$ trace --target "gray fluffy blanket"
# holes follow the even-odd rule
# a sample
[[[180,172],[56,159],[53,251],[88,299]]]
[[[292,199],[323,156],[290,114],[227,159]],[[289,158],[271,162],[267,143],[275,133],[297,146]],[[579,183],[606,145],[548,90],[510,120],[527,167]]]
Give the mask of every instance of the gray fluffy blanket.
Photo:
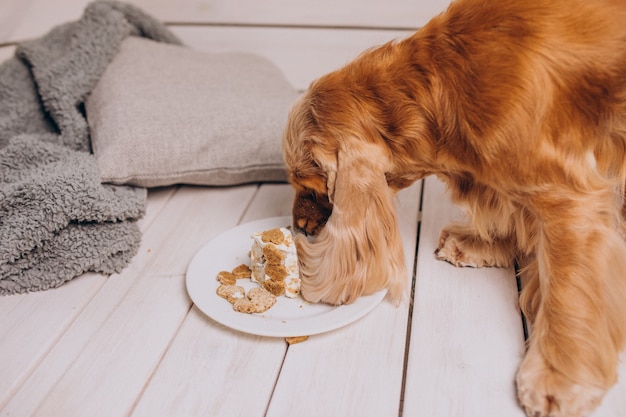
[[[146,189],[101,184],[95,159],[90,153],[89,131],[83,103],[116,53],[122,40],[129,35],[142,36],[169,43],[181,43],[166,28],[149,16],[129,4],[107,1],[97,1],[88,6],[80,20],[56,27],[44,37],[20,44],[14,57],[0,65],[0,295],[54,288],[89,270],[109,274],[120,272],[137,252],[141,237],[136,221],[145,213]]]

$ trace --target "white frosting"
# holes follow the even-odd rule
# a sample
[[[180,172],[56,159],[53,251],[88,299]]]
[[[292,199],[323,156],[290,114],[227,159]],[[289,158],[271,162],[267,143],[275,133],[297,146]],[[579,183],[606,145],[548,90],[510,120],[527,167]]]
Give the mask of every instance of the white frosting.
[[[285,279],[285,297],[294,298],[298,296],[300,291],[300,283],[299,272],[296,248],[292,235],[289,229],[282,227],[280,229],[284,237],[284,242],[278,245],[268,242],[263,242],[262,237],[262,232],[257,232],[252,235],[253,243],[250,253],[251,267],[251,280],[261,285],[270,278],[265,272],[265,258],[263,254],[263,248],[269,244],[273,245],[284,255],[283,264],[287,272]]]

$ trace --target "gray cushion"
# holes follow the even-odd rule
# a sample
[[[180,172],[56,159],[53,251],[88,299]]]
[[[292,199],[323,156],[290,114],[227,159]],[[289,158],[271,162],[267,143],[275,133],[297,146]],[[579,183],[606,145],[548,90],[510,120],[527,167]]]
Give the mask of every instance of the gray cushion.
[[[204,185],[230,185],[262,181],[284,181],[286,177],[281,150],[281,139],[289,108],[298,95],[277,67],[264,58],[251,54],[210,54],[130,36],[122,43],[121,48],[86,101],[86,110],[91,132],[92,148],[104,182],[151,187],[181,183]]]

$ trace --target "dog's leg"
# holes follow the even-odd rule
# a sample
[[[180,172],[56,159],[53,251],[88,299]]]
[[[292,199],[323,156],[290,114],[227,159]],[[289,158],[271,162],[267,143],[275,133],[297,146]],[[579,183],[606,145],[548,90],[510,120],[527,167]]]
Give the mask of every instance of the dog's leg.
[[[490,240],[485,240],[469,226],[457,224],[451,224],[443,229],[440,236],[438,248],[435,253],[437,259],[446,261],[458,267],[507,267],[511,266],[514,258],[515,243],[512,237],[497,237]]]
[[[608,388],[615,383],[619,352],[624,343],[626,319],[625,299],[626,247],[618,231],[620,210],[615,205],[610,190],[590,192],[580,196],[568,196],[567,190],[554,190],[532,199],[539,223],[536,265],[528,271],[537,275],[531,278],[531,285],[523,291],[539,292],[539,294],[522,294],[522,299],[531,308],[534,319],[527,353],[520,367],[517,378],[519,401],[530,417],[574,417],[587,416],[600,402]]]

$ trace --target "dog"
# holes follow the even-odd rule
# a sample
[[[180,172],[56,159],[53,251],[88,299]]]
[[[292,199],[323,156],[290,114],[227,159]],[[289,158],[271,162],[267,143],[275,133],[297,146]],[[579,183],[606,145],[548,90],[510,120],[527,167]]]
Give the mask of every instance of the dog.
[[[516,379],[519,402],[529,416],[574,417],[589,415],[617,379],[617,365],[626,337],[626,235],[624,199],[626,172],[626,1],[618,0],[458,0],[409,37],[370,49],[342,68],[316,79],[291,108],[282,142],[289,180],[295,189],[293,219],[301,269],[303,297],[310,301],[340,305],[387,287],[390,298],[400,301],[407,292],[407,274],[394,204],[394,194],[416,181],[432,174],[446,182],[453,201],[468,210],[468,224],[453,224],[442,231],[436,256],[455,265],[481,267],[522,264],[527,283],[520,296],[520,306],[533,327]]]

